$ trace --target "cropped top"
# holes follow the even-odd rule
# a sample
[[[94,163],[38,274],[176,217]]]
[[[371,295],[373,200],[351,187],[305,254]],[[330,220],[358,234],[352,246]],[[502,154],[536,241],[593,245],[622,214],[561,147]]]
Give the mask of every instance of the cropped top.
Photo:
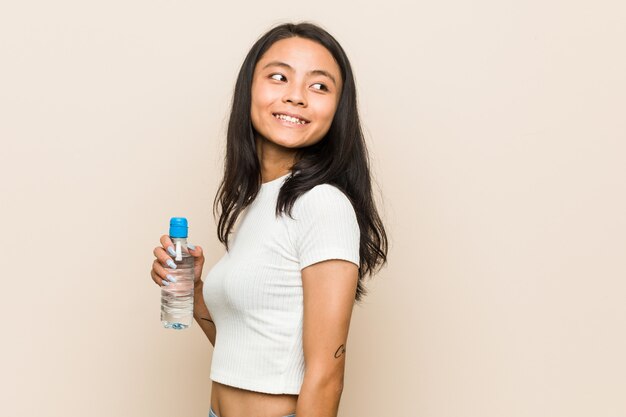
[[[262,185],[256,197],[242,212],[240,222],[229,242],[229,249],[204,277],[203,297],[216,328],[216,338],[211,365],[210,378],[219,383],[253,391],[275,394],[299,394],[305,371],[302,336],[303,326],[303,291],[301,269],[326,259],[343,259],[359,265],[359,251],[360,233],[355,211],[348,197],[336,187],[329,184],[320,184],[307,191],[295,201],[292,211],[293,219],[284,213],[277,217],[275,209],[280,188],[290,173]]]

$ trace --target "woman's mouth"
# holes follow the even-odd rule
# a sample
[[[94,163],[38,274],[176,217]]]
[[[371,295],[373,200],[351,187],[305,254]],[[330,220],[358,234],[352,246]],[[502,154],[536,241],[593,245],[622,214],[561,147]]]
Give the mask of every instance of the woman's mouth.
[[[273,113],[272,116],[281,121],[283,121],[291,125],[304,125],[309,123],[311,122],[303,118],[289,115],[280,113]]]

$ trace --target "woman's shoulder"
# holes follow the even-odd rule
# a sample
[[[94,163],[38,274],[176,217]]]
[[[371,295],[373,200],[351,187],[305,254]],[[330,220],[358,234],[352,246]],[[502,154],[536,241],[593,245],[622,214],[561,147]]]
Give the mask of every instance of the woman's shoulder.
[[[288,231],[299,258],[300,268],[328,259],[344,259],[359,265],[359,252],[360,230],[356,213],[347,195],[338,187],[328,184],[318,184],[299,197],[294,204],[292,221],[288,220]]]
[[[306,216],[314,215],[316,217],[335,216],[346,217],[355,217],[355,211],[350,199],[341,189],[336,186],[330,184],[324,183],[315,186],[301,195],[294,203],[294,212],[298,214],[302,214]]]
[[[347,204],[352,206],[350,199],[341,189],[334,185],[326,183],[322,183],[315,186],[301,195],[296,201],[300,201],[301,205],[314,206],[320,206],[345,205]]]

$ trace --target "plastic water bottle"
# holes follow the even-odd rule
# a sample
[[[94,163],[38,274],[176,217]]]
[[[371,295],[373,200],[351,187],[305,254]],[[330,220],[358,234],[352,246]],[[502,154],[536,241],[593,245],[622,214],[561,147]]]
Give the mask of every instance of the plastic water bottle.
[[[176,281],[161,287],[161,319],[162,323],[165,328],[179,329],[185,329],[192,325],[193,318],[194,296],[194,259],[188,252],[187,246],[188,226],[187,219],[182,217],[171,217],[170,222],[169,236],[175,248],[176,255],[173,259],[176,265],[176,269],[169,268],[165,268],[168,273],[175,277]]]

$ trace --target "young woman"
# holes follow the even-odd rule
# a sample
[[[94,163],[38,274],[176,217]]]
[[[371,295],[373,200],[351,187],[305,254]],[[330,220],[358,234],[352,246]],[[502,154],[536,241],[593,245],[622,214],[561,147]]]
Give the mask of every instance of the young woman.
[[[214,214],[221,207],[217,234],[227,251],[202,280],[203,252],[199,245],[188,248],[195,259],[195,296],[194,317],[214,347],[211,368],[212,389],[210,417],[320,417],[336,416],[343,387],[347,338],[353,305],[365,295],[364,278],[387,262],[387,238],[372,197],[368,156],[358,116],[355,84],[348,58],[336,40],[324,30],[310,22],[276,26],[256,41],[246,57],[237,79],[228,129],[224,176],[214,202]],[[155,258],[150,275],[158,285],[169,285],[166,266],[172,252],[172,242],[165,234],[154,252]]]

